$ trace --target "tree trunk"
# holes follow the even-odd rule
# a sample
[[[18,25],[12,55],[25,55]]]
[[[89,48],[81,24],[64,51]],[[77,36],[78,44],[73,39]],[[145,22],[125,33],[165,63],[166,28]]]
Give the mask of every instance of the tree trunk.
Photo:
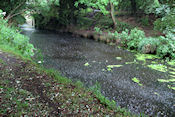
[[[136,1],[134,0],[130,0],[131,2],[132,11],[132,15],[135,15],[137,11],[136,5]]]
[[[114,6],[112,2],[110,0],[110,9],[111,7],[110,12],[113,22],[113,27],[115,30],[117,25],[114,12]]]

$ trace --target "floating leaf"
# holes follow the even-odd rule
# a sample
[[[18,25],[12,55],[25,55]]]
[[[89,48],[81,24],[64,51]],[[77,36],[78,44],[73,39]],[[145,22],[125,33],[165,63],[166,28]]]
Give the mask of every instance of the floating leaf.
[[[175,72],[168,72],[171,74],[175,75]]]
[[[167,82],[165,83],[171,82],[175,82],[175,79],[166,79],[168,80],[164,79],[158,79],[159,82]]]
[[[107,68],[117,68],[122,66],[124,65],[108,65]]]
[[[175,61],[169,61],[168,64],[172,66],[175,66]]]
[[[116,57],[117,60],[122,60],[122,58],[120,57]]]
[[[132,80],[137,83],[141,83],[140,82],[135,76]]]
[[[83,65],[85,66],[89,66],[89,63],[88,62]]]
[[[168,67],[170,68],[168,69],[175,71],[175,68]]]
[[[125,64],[134,64],[136,62],[125,62]]]
[[[102,71],[105,71],[105,69],[102,69]]]
[[[159,96],[160,95],[156,92],[154,92],[154,94]]]
[[[136,55],[135,55],[137,60],[142,61],[146,61],[146,59],[153,59],[158,58],[158,57],[154,55],[144,54],[138,54]]]
[[[171,89],[175,90],[175,87],[173,87],[169,85],[168,84],[168,88]]]
[[[175,78],[175,76],[174,75],[170,75],[170,77]]]
[[[107,68],[108,71],[112,71],[112,68]]]
[[[160,64],[152,64],[147,66],[150,68],[161,72],[167,72],[167,66]]]
[[[135,77],[131,79],[133,80],[131,81],[133,81],[138,84],[138,85],[143,86],[143,84],[141,84],[139,79]]]

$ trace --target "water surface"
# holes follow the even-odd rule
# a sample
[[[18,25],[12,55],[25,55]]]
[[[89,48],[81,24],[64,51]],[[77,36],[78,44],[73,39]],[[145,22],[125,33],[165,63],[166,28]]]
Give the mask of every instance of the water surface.
[[[158,79],[169,79],[169,72],[162,72],[150,69],[144,63],[139,61],[137,62],[134,54],[128,51],[120,49],[115,46],[112,46],[87,39],[74,37],[70,34],[64,33],[58,33],[47,31],[35,30],[29,27],[23,26],[23,34],[29,36],[32,42],[36,48],[41,49],[44,56],[44,66],[48,68],[53,68],[61,72],[61,74],[73,80],[80,80],[88,87],[94,86],[96,82],[100,82],[102,89],[102,93],[107,97],[116,101],[118,106],[124,107],[135,113],[143,113],[147,114],[151,116],[164,116],[171,117],[175,116],[175,91],[167,87],[167,84],[159,82]],[[124,66],[113,68],[110,70],[108,69],[107,65],[122,65]],[[132,80],[134,77],[140,80],[141,86],[137,83]],[[135,61],[135,63],[129,64],[125,64],[128,62],[132,62]]]

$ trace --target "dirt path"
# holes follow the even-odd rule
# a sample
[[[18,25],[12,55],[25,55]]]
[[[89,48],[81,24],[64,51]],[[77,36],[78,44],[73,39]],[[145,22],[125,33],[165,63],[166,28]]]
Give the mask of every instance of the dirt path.
[[[83,88],[81,88],[76,85],[62,81],[62,83],[55,80],[51,77],[42,72],[34,65],[29,62],[31,61],[25,62],[15,57],[1,51],[0,52],[0,117],[15,116],[53,116],[51,117],[58,116],[82,116],[84,117],[92,115],[95,116],[102,116],[106,115],[113,116],[120,116],[123,115],[110,109],[105,106],[106,105],[101,104],[99,100],[89,91],[87,91]]]

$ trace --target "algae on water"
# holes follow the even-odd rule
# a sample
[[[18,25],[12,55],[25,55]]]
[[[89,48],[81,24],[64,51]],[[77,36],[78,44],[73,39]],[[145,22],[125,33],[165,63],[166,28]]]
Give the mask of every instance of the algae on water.
[[[137,60],[142,61],[146,61],[146,59],[152,59],[159,58],[157,56],[148,54],[137,54],[135,55]]]
[[[85,66],[89,66],[89,63],[88,62],[83,65]]]
[[[167,72],[167,66],[160,64],[152,64],[147,66],[150,68],[161,72]]]
[[[165,83],[171,82],[175,82],[175,79],[158,79],[159,82],[167,82]]]
[[[133,80],[131,81],[133,81],[139,85],[139,86],[143,86],[143,84],[141,84],[139,79],[135,77],[131,79]]]
[[[120,57],[116,57],[117,60],[122,60],[122,58]]]
[[[168,85],[168,88],[171,89],[175,90],[175,87]]]
[[[175,66],[175,61],[170,61],[166,63],[170,64],[168,65]]]
[[[116,68],[124,66],[122,65],[108,65],[107,68],[108,71],[112,71],[113,68]]]

